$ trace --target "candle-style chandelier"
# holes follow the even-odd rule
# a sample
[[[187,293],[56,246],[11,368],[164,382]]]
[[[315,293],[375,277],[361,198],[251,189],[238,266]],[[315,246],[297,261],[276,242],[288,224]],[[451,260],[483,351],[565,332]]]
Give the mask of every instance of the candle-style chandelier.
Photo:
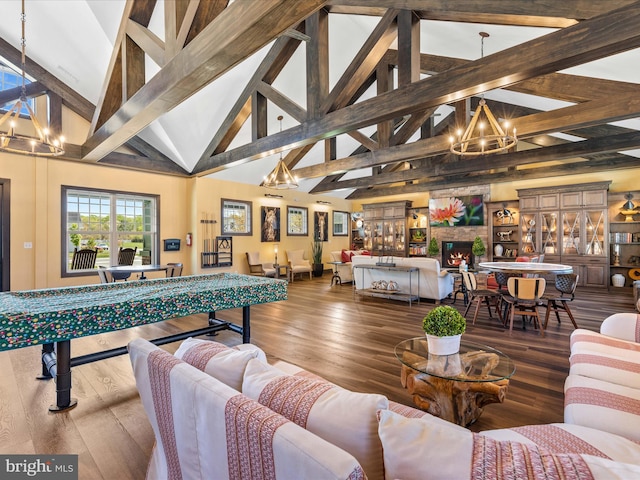
[[[22,0],[21,22],[22,26],[21,49],[21,63],[22,85],[21,95],[14,105],[0,118],[0,151],[41,156],[58,156],[64,154],[64,137],[51,139],[48,128],[42,128],[28,102],[25,85],[26,81],[25,67],[26,51],[25,28],[26,19],[25,10],[25,0]],[[20,115],[23,108],[27,109],[27,114],[35,130],[37,137],[32,137],[15,132],[16,120]],[[3,130],[3,125],[8,122],[9,128]]]
[[[517,143],[516,128],[514,127],[511,134],[508,133],[509,124],[506,120],[501,126],[487,105],[483,94],[479,103],[466,129],[463,134],[461,129],[457,131],[455,136],[450,136],[450,151],[455,154],[462,156],[477,156],[503,152],[515,147]],[[484,58],[484,39],[490,36],[485,32],[480,32],[481,42],[481,58]]]

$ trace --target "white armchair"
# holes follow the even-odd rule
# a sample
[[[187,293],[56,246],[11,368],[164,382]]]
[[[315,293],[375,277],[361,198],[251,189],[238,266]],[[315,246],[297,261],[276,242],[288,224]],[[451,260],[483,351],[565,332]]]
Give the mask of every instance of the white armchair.
[[[276,271],[272,263],[261,263],[260,258],[259,252],[246,252],[247,261],[249,265],[249,274],[270,277],[275,277]]]
[[[309,273],[310,280],[312,277],[312,268],[311,264],[308,260],[304,258],[304,250],[300,249],[286,252],[291,272],[291,280],[293,281],[296,273]]]

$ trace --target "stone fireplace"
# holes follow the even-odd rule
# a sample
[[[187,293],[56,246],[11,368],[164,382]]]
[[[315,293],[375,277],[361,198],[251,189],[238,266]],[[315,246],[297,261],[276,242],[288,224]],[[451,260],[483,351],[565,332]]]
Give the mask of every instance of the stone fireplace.
[[[472,252],[473,241],[442,241],[442,259],[441,264],[442,268],[457,268],[462,260],[464,259],[467,265],[471,266],[474,265],[474,256]]]

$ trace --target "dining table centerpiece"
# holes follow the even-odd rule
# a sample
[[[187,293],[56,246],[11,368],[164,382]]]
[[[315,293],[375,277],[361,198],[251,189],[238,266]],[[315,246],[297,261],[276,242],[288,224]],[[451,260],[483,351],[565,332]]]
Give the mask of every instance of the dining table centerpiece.
[[[453,306],[441,306],[436,307],[427,314],[423,319],[423,329],[426,335],[429,353],[437,355],[449,355],[459,353],[461,335],[466,331],[466,319]]]

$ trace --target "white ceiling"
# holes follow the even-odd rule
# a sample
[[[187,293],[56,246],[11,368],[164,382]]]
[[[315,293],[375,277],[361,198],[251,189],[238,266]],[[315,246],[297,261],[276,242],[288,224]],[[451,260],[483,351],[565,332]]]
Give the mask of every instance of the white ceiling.
[[[125,0],[26,0],[26,48],[28,56],[94,104],[99,100],[125,3]],[[187,170],[191,171],[269,47],[269,45],[146,128],[139,135]],[[467,59],[480,59],[480,31],[489,32],[491,36],[485,40],[484,51],[485,56],[552,32],[550,28],[512,27],[422,20],[421,25],[421,52]],[[333,86],[376,24],[378,17],[330,15],[329,32],[330,82]],[[570,69],[565,73],[640,83],[640,49]],[[303,42],[292,59],[274,83],[275,87],[305,109],[306,87]],[[275,165],[278,155],[230,168],[211,176],[256,185]],[[20,0],[0,0],[3,20],[0,24],[0,37],[20,49]],[[567,103],[506,91],[487,92],[486,97],[543,110],[553,109]],[[269,105],[269,133],[277,132],[280,128],[276,116],[283,114],[282,129],[294,126],[296,121],[275,106]],[[163,1],[159,1],[149,27],[158,37],[163,38]],[[344,135],[338,138],[338,158],[349,155],[358,145],[351,137]],[[321,143],[315,147],[297,167],[302,167],[325,161]],[[230,148],[251,142],[250,122],[247,122]],[[301,191],[309,191],[320,179],[300,180]],[[616,124],[640,130],[640,120],[634,119]],[[353,178],[370,174],[370,168],[357,172],[351,172],[344,178]],[[148,59],[147,66],[148,78],[160,68]],[[344,197],[351,191],[335,191],[332,195]],[[373,96],[376,90],[373,86],[366,95]],[[640,151],[624,152],[640,157]]]

